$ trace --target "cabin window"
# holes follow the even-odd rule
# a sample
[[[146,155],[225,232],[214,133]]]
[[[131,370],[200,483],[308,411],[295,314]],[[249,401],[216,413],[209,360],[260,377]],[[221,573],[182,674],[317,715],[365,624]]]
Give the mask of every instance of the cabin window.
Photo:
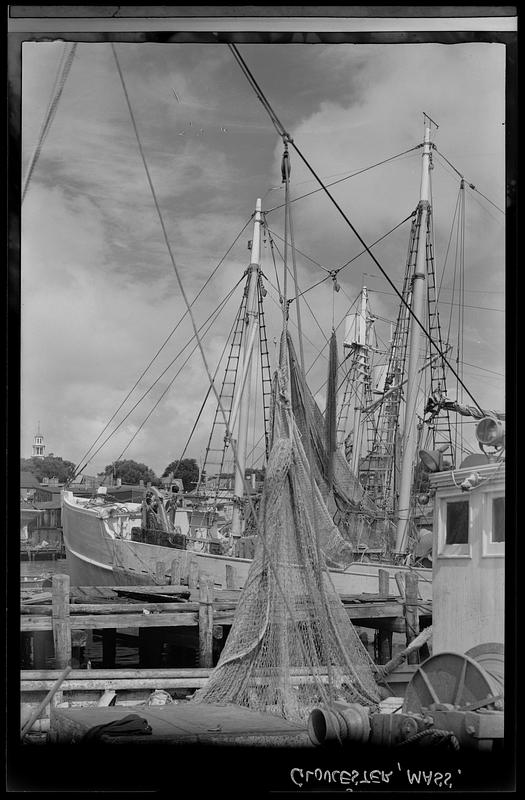
[[[445,544],[449,545],[460,544],[468,544],[469,522],[469,500],[463,501],[448,502],[446,508],[446,533]]]
[[[482,553],[483,557],[504,557],[505,553],[505,496],[502,490],[487,492],[484,496],[483,529],[483,549]]]
[[[492,500],[492,521],[491,538],[492,542],[505,542],[505,497],[499,497]]]

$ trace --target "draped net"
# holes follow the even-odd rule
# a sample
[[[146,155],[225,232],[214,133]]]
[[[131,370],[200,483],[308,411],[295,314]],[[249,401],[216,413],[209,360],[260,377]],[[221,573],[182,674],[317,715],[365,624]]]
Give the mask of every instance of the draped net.
[[[340,449],[330,452],[328,438],[324,434],[328,427],[328,419],[324,417],[315,400],[300,369],[292,341],[288,334],[287,345],[289,355],[291,402],[295,420],[304,441],[311,441],[312,467],[316,483],[320,486],[324,501],[336,525],[329,539],[323,543],[324,553],[331,567],[344,567],[354,560],[359,545],[381,549],[386,555],[390,554],[395,542],[395,526],[384,515],[373,500],[364,490]],[[327,417],[335,399],[335,391],[327,397]]]
[[[292,414],[289,392],[288,358],[281,358],[274,401],[272,446],[268,462],[259,518],[259,533],[256,551],[246,583],[241,593],[232,627],[218,663],[205,686],[196,693],[194,702],[229,703],[274,713],[291,720],[306,721],[312,708],[330,698],[372,705],[380,700],[374,676],[374,665],[353,626],[331,581],[321,548],[337,531],[315,482],[310,476],[307,457],[299,429]]]

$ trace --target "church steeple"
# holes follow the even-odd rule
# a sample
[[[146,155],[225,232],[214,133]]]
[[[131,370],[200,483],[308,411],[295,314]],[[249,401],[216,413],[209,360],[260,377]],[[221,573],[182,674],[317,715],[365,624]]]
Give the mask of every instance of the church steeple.
[[[43,436],[40,430],[40,422],[39,420],[37,432],[34,437],[32,448],[32,456],[38,458],[44,458],[44,454],[45,446],[43,442]]]

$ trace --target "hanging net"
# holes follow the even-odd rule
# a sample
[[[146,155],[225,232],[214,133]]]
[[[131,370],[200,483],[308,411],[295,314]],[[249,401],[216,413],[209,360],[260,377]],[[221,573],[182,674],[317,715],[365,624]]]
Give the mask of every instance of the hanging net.
[[[360,545],[372,548],[378,548],[389,555],[395,544],[395,527],[382,513],[371,497],[367,494],[354,474],[340,448],[334,451],[327,433],[330,429],[330,419],[334,416],[335,398],[334,362],[335,336],[331,339],[326,419],[322,414],[306,382],[298,363],[291,338],[288,334],[288,344],[290,367],[291,402],[294,417],[304,441],[310,440],[311,446],[313,475],[320,488],[325,503],[336,525],[329,542],[324,543],[323,550],[330,566],[343,567],[355,559],[356,551]]]
[[[231,703],[277,714],[293,721],[305,722],[314,706],[331,699],[373,705],[380,700],[374,676],[374,665],[353,626],[332,584],[322,551],[324,542],[333,536],[335,527],[318,488],[309,471],[307,458],[299,430],[293,417],[288,390],[288,359],[281,357],[273,413],[273,441],[268,464],[258,523],[259,531],[256,551],[247,580],[241,594],[233,624],[221,657],[208,682],[195,696],[194,702]]]

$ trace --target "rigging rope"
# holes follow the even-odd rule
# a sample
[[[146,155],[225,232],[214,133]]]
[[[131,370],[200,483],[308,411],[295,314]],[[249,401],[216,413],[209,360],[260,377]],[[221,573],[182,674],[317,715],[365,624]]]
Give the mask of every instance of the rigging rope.
[[[179,351],[173,359],[135,403],[125,416],[113,430],[110,434],[90,456],[87,462],[77,471],[75,471],[75,477],[79,475],[100,451],[142,401],[182,354],[195,338],[194,334]],[[198,330],[202,330],[205,326],[213,317],[217,317],[220,312],[229,300],[242,279],[242,277],[228,294],[208,317]],[[207,330],[207,332],[215,320],[213,320]],[[186,360],[183,366],[188,362]],[[174,378],[169,385],[173,383]],[[180,369],[176,376],[180,373]]]
[[[228,44],[247,79],[270,116],[277,131],[284,141],[290,143],[305,165],[314,177],[365,249],[409,313],[432,345],[478,408],[480,407],[476,400],[464,384],[422,323],[414,313],[387,273],[334,197],[329,191],[294,141],[286,131],[268,102],[235,45]]]
[[[406,155],[422,147],[421,143],[411,148],[367,167],[357,171],[337,180],[326,184],[327,187],[331,187],[344,181],[346,181],[352,178],[379,166]],[[293,199],[289,202],[295,202],[310,196],[318,192],[322,191],[322,188],[318,188]],[[284,203],[270,209],[265,213],[271,213],[284,207]]]
[[[340,267],[330,271],[327,276],[302,292],[299,296],[302,296],[328,279],[338,275],[341,271],[367,252],[367,249],[364,249],[351,258]],[[414,217],[417,212],[415,210],[409,215],[395,226],[387,232],[370,244],[369,247],[373,247],[397,230],[401,226]],[[291,298],[291,302],[297,298]]]
[[[66,47],[62,54],[54,84],[52,89],[51,98],[45,113],[36,147],[30,162],[22,190],[21,204],[23,203],[45,140],[48,134],[53,120],[55,116],[64,87],[71,68],[78,42],[74,42],[71,46],[69,54],[65,57]]]
[[[108,428],[113,420],[125,404],[144,376],[187,316],[188,311],[186,310],[145,368],[137,379],[134,384],[92,444],[78,462],[75,471],[78,467],[87,457]],[[193,306],[235,245],[243,233],[250,222],[252,217],[249,218],[226,252],[222,257],[195,297],[192,301],[191,306]]]
[[[139,427],[131,439],[116,460],[119,461],[136,437],[145,424],[173,384],[184,368],[197,348],[197,344],[190,352],[181,366],[160,396]],[[212,320],[205,331],[203,331],[201,339],[204,338],[211,328],[215,320]],[[217,317],[221,309],[220,308],[216,310],[215,316]],[[112,436],[115,433],[116,429],[112,432]],[[191,341],[196,337],[192,337]]]
[[[478,193],[501,213],[505,215],[505,211],[496,204],[478,189],[475,185],[468,181],[462,173],[451,163],[437,147],[434,143],[433,147],[435,150],[454,171],[458,175],[461,180],[465,181],[469,188]]]
[[[186,294],[168,237],[164,221],[141,142],[129,97],[115,47],[111,44],[112,49],[128,107],[144,168],[161,228],[172,266],[176,276],[180,291],[189,313],[201,358],[214,393],[225,424],[227,426],[227,418],[216,387],[213,381],[192,310]],[[245,477],[242,475],[243,484],[249,507],[257,526],[257,532],[277,589],[282,597],[283,604],[292,620],[294,617],[285,592],[280,582],[278,569],[274,563],[259,522]],[[238,470],[240,467],[235,445],[232,440],[232,449],[235,462]],[[308,655],[300,638],[298,644],[307,661]],[[320,690],[324,691],[321,683]]]

